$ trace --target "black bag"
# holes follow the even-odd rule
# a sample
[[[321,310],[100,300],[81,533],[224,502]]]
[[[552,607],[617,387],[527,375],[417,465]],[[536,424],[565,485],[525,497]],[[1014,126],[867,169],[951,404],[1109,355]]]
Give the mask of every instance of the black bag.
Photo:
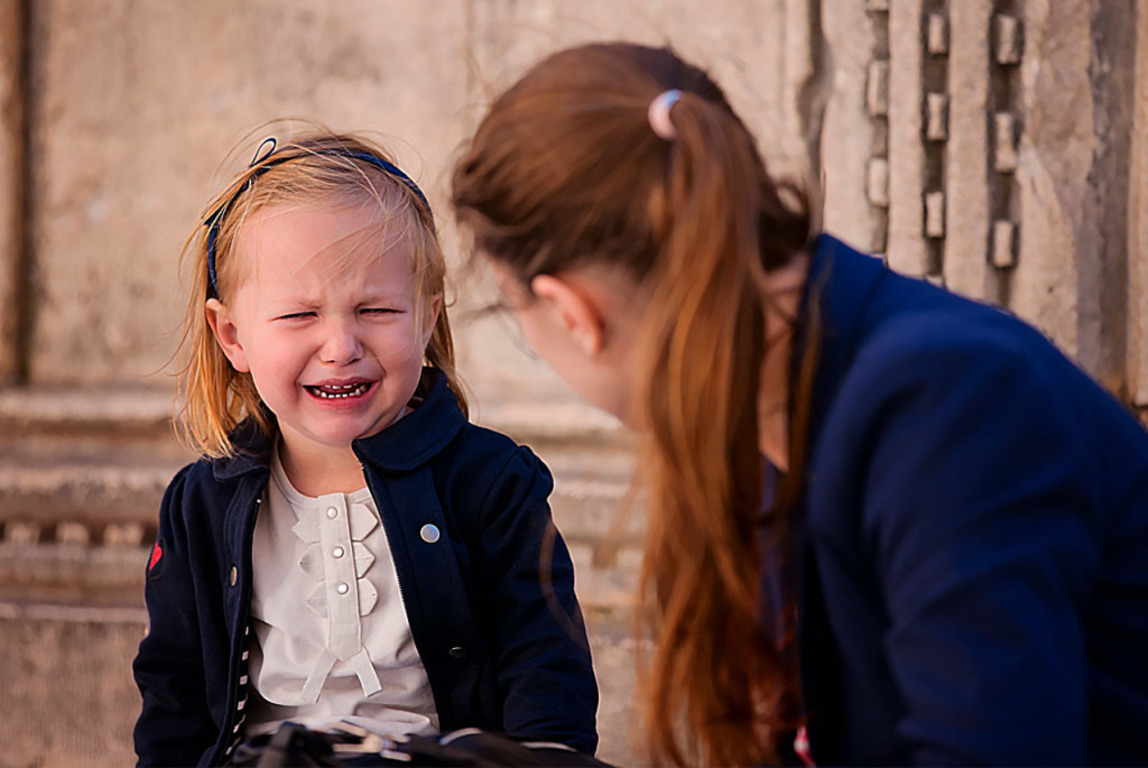
[[[286,722],[274,733],[255,737],[237,748],[229,765],[262,768],[309,768],[315,766],[452,766],[480,768],[520,768],[597,766],[609,768],[608,764],[558,743],[519,741],[504,735],[473,729],[463,729],[439,736],[412,736],[403,741],[391,741],[349,724],[341,724],[336,731],[312,731],[298,724]]]

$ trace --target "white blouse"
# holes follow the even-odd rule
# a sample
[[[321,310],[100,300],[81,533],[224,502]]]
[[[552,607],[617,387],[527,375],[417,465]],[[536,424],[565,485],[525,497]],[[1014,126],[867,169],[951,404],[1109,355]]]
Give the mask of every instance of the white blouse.
[[[253,545],[254,577],[251,610],[254,637],[250,647],[249,678],[254,694],[248,705],[248,736],[274,730],[286,719],[320,730],[345,720],[388,738],[415,733],[436,733],[438,720],[429,681],[412,637],[385,533],[372,496],[366,487],[350,494],[334,493],[314,498],[301,494],[289,483],[276,450],[272,463],[272,477],[255,527]]]

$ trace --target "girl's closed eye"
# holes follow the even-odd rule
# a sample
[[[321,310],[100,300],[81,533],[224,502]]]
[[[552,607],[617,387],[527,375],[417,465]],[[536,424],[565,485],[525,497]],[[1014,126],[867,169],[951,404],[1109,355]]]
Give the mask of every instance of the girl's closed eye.
[[[316,312],[309,310],[307,311],[302,311],[281,315],[275,318],[278,320],[297,320],[304,319],[316,316]]]
[[[384,316],[401,314],[405,311],[399,308],[387,307],[368,307],[360,309],[360,312],[365,315]]]

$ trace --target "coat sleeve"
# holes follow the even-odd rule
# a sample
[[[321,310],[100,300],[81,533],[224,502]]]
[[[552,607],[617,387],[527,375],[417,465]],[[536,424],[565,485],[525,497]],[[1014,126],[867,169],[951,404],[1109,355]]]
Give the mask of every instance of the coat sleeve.
[[[498,682],[503,698],[503,726],[509,735],[563,743],[590,755],[597,747],[596,717],[598,691],[583,619],[574,591],[574,570],[568,550],[553,523],[547,499],[554,485],[546,466],[529,450],[521,446],[496,478],[482,506],[479,552],[473,562],[479,584],[488,585],[483,600],[492,615],[488,625],[493,629]]]
[[[190,467],[179,472],[168,487],[161,506],[157,539],[149,558],[145,594],[148,613],[148,629],[133,664],[134,676],[142,697],[142,709],[134,730],[134,741],[139,766],[197,765],[203,752],[213,745],[217,735],[217,728],[210,715],[206,696],[199,628],[181,503]]]
[[[1088,660],[1081,615],[1099,570],[1100,535],[1094,479],[1098,474],[1079,402],[1068,393],[1104,396],[1034,333],[973,332],[952,341],[953,332],[936,329],[931,343],[902,347],[894,343],[878,349],[862,366],[871,374],[853,390],[864,393],[852,405],[867,415],[853,426],[860,445],[866,446],[860,537],[884,600],[888,623],[884,650],[905,709],[897,727],[917,764],[1084,764],[1086,743]]]

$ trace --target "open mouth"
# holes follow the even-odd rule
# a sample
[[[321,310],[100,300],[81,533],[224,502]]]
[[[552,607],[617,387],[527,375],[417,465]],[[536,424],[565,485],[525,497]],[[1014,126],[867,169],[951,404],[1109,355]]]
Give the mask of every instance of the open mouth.
[[[348,399],[360,397],[370,389],[373,383],[369,381],[339,385],[327,384],[303,387],[312,395],[323,399]]]

